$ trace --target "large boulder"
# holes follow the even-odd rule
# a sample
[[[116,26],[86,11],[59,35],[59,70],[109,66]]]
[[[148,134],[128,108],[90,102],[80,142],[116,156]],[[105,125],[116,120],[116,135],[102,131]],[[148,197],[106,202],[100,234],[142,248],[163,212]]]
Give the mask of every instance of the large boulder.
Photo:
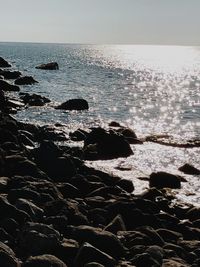
[[[43,64],[42,64],[38,66],[36,66],[36,69],[51,70],[58,70],[59,68],[58,63],[56,62],[49,62],[51,63]]]
[[[0,58],[0,67],[11,67],[11,66],[6,60],[1,57]]]
[[[3,80],[0,80],[0,90],[7,91],[20,91],[20,88],[18,86],[14,85],[11,84]]]
[[[50,102],[51,101],[47,98],[37,94],[31,94],[33,95],[26,93],[21,93],[20,96],[21,94],[20,98],[22,99],[24,103],[29,105],[32,106],[41,106],[45,105],[45,104]]]
[[[71,99],[63,103],[56,107],[56,109],[71,110],[88,110],[89,108],[88,102],[86,100],[82,99]]]
[[[181,180],[179,176],[175,175],[165,172],[158,172],[156,173],[152,173],[150,176],[150,178],[149,183],[150,187],[155,187],[159,189],[164,188],[175,188],[173,189],[180,188],[181,186]]]
[[[25,77],[21,77],[15,80],[15,84],[18,85],[31,85],[35,83],[38,83],[38,81],[37,81],[31,76],[23,76]]]
[[[111,130],[107,131],[101,128],[94,128],[87,136],[87,137],[84,142],[84,148],[85,158],[93,160],[98,159],[109,159],[121,157],[127,157],[133,154],[133,152],[129,144],[121,134],[116,133],[116,132]]]

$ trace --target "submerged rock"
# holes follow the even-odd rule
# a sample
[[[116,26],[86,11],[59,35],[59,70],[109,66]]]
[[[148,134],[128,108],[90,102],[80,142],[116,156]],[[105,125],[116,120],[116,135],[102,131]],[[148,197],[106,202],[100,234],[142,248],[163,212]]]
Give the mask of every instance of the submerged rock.
[[[6,60],[1,57],[0,58],[0,67],[11,67],[11,66]]]
[[[67,101],[56,107],[56,109],[71,110],[88,110],[89,108],[88,102],[86,100],[82,99],[71,99]]]
[[[25,77],[21,77],[15,80],[15,84],[18,85],[31,85],[35,83],[38,83],[38,81],[37,81],[31,76],[23,76]]]
[[[36,69],[51,70],[58,70],[59,68],[58,63],[56,62],[51,62],[46,64],[42,64],[40,65],[35,67]]]

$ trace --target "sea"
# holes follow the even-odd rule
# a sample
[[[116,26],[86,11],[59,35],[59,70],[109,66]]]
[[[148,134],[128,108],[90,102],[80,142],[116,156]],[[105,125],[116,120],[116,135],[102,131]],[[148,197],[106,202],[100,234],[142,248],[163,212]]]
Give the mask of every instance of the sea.
[[[19,120],[44,125],[54,125],[58,123],[63,125],[63,131],[73,131],[79,128],[83,129],[98,126],[107,127],[109,122],[116,121],[127,127],[132,128],[140,139],[150,135],[169,135],[179,141],[184,142],[195,139],[200,139],[200,47],[190,46],[162,46],[140,45],[96,45],[62,44],[20,43],[0,43],[0,55],[11,63],[13,70],[19,70],[25,75],[32,76],[40,83],[29,86],[21,86],[21,92],[36,93],[51,99],[51,103],[43,107],[30,107],[20,111],[14,116]],[[179,148],[146,142],[142,145],[132,145],[134,155],[127,158],[121,158],[113,160],[89,162],[87,164],[133,181],[136,195],[148,188],[148,176],[154,171],[166,171],[183,176],[188,181],[181,184],[182,188],[174,191],[179,201],[200,205],[200,176],[186,175],[178,171],[179,167],[187,162],[200,169],[200,148]],[[53,109],[55,106],[71,98],[83,98],[87,100],[90,107],[88,111],[65,111]],[[40,64],[50,62],[55,60],[59,65],[59,70],[52,71],[40,70],[34,67]]]

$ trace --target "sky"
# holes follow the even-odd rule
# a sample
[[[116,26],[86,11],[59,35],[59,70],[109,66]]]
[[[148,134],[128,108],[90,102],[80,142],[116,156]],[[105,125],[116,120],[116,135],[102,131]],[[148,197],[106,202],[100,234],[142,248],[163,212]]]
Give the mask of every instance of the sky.
[[[175,45],[200,45],[200,0],[0,0],[0,41],[35,42],[68,43],[83,43],[106,44],[152,44]]]

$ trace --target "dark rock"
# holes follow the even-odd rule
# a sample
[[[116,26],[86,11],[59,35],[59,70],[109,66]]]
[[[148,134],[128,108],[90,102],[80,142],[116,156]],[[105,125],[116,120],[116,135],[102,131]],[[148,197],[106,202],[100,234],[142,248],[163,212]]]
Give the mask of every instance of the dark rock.
[[[79,129],[73,132],[70,132],[69,135],[71,139],[71,140],[76,141],[83,141],[85,140],[88,133],[85,131],[81,129]]]
[[[79,191],[78,188],[69,183],[63,183],[60,187],[59,185],[59,189],[62,194],[64,198],[73,198],[80,197],[81,195],[80,189]]]
[[[130,261],[138,267],[142,267],[146,266],[150,267],[154,266],[152,267],[160,267],[161,265],[153,258],[147,253],[141,253],[143,254],[138,254]]]
[[[20,262],[19,261],[15,256],[8,254],[4,251],[0,250],[0,266],[5,267],[18,267],[20,266]]]
[[[95,262],[91,262],[86,264],[85,263],[84,267],[105,267],[105,266],[99,263]]]
[[[40,208],[34,204],[32,202],[25,199],[18,199],[16,202],[15,206],[20,210],[22,210],[27,213],[29,214],[29,215],[32,219],[34,221],[40,220],[42,218],[44,211]]]
[[[56,107],[56,109],[73,110],[88,110],[89,108],[89,106],[87,101],[83,99],[71,99],[67,101]]]
[[[163,248],[162,248],[158,246],[149,246],[146,251],[146,253],[147,253],[161,265],[163,260],[164,255],[164,251]]]
[[[29,105],[32,106],[41,106],[45,105],[45,104],[50,102],[51,101],[47,98],[37,94],[31,94],[33,95],[26,93],[21,93],[20,96],[21,94],[20,98],[22,99],[24,103]]]
[[[106,267],[114,267],[116,263],[116,261],[109,255],[96,248],[88,243],[84,243],[81,247],[75,259],[74,266],[76,267],[80,267],[85,266],[85,264],[93,261],[97,261],[97,262],[102,264]]]
[[[67,239],[65,237],[62,243],[57,249],[54,253],[54,255],[60,259],[68,265],[70,266],[74,266],[74,260],[77,254],[79,249],[79,245],[78,242],[72,239]]]
[[[117,234],[118,231],[126,231],[126,228],[123,220],[121,216],[119,215],[115,217],[104,229],[106,231],[113,232],[111,233]]]
[[[59,68],[58,63],[56,62],[51,62],[46,64],[42,64],[40,65],[35,67],[36,69],[51,70],[58,70]]]
[[[178,240],[182,238],[183,238],[182,234],[171,230],[165,229],[157,229],[156,232],[162,237],[165,242],[177,243]]]
[[[101,128],[94,128],[87,136],[84,143],[84,148],[85,158],[88,159],[109,159],[121,157],[127,157],[133,154],[133,152],[130,146],[123,136],[114,132],[115,131],[110,131],[108,132]]]
[[[159,172],[155,173],[152,173],[150,176],[150,183],[149,181],[150,187],[155,187],[159,189],[164,188],[180,188],[181,186],[181,182],[180,177],[169,173],[163,172]]]
[[[196,221],[194,220],[200,219],[200,208],[198,207],[193,207],[187,211],[185,215],[186,215],[186,218],[190,219],[192,221]]]
[[[11,67],[11,66],[6,60],[1,57],[0,58],[0,67],[4,67],[3,68],[7,67]]]
[[[109,124],[110,127],[122,127],[120,124],[120,123],[113,121],[112,120]]]
[[[14,85],[11,84],[3,80],[0,80],[0,90],[7,91],[20,91],[20,88],[18,86]]]
[[[44,253],[52,253],[55,249],[60,243],[60,239],[61,239],[59,232],[54,229],[53,228],[53,227],[38,223],[28,223],[24,228],[19,240],[20,248],[21,249],[28,254],[35,255],[40,255]]]
[[[25,77],[21,77],[15,80],[15,84],[18,85],[30,85],[35,83],[39,83],[31,76],[23,76]]]
[[[122,128],[120,128],[117,130],[115,131],[117,132],[124,136],[125,140],[130,144],[142,144],[143,142],[137,138],[136,134],[135,133],[132,129],[128,128],[120,127]]]
[[[174,258],[176,257],[169,259],[164,259],[163,262],[162,267],[189,267],[189,265],[183,260],[179,258]]]
[[[130,180],[124,179],[120,179],[117,183],[116,185],[123,189],[124,190],[129,193],[132,193],[134,190],[134,186],[132,181]]]
[[[20,77],[21,76],[21,72],[17,71],[10,71],[4,70],[0,70],[0,76],[1,74],[4,78],[5,79],[16,79]]]
[[[107,231],[102,231],[102,229],[88,226],[80,225],[82,226],[74,227],[70,228],[71,232],[71,233],[68,234],[74,239],[81,243],[83,242],[87,242],[94,246],[95,247],[111,256],[115,259],[118,259],[124,255],[125,251],[123,246],[119,239],[113,234]]]
[[[52,255],[46,254],[42,255],[41,255],[33,257],[28,258],[26,262],[22,264],[22,267],[55,267],[67,267],[65,263],[56,257]]]
[[[186,174],[194,175],[198,175],[200,174],[200,170],[196,168],[191,165],[186,163],[187,164],[185,164],[179,168],[179,172],[180,171]]]

